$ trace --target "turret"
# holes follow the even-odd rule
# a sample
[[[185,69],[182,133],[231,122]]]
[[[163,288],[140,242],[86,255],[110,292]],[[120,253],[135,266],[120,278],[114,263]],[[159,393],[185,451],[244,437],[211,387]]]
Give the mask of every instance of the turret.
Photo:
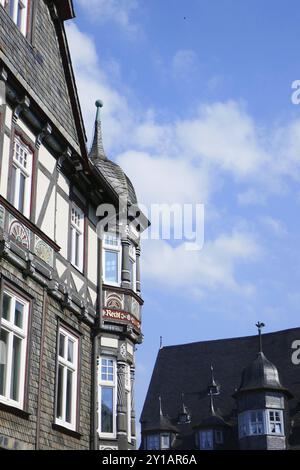
[[[267,359],[263,352],[261,331],[265,324],[258,322],[257,326],[259,334],[259,351],[255,359],[244,369],[239,389],[235,392],[234,396],[237,401],[238,415],[239,437],[240,448],[244,450],[283,450],[287,448],[287,438],[289,434],[288,423],[288,399],[292,398],[291,393],[282,385],[277,368],[272,362]]]

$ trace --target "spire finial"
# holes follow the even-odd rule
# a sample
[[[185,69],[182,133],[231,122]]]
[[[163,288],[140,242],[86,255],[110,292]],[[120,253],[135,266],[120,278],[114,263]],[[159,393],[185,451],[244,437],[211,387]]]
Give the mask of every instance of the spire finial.
[[[163,338],[164,337],[160,336],[160,349],[162,349],[163,345]]]
[[[260,322],[258,321],[255,326],[256,326],[258,330],[259,340],[259,351],[261,354],[262,350],[262,328],[266,327],[264,326],[266,325],[262,322]]]
[[[104,150],[102,137],[101,118],[101,108],[103,107],[103,103],[102,100],[98,99],[95,103],[95,105],[97,109],[95,123],[95,128],[93,142],[89,156],[89,158],[95,161],[100,160],[106,160],[106,155]]]

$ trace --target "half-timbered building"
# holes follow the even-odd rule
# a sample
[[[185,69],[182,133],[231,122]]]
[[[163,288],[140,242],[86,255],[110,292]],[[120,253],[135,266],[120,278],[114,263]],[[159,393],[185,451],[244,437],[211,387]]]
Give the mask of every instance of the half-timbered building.
[[[300,327],[263,335],[246,337],[226,339],[163,347],[159,351],[141,417],[142,435],[141,449],[148,450],[295,450],[300,449]],[[259,322],[258,326],[260,331],[264,325]]]
[[[106,232],[99,238],[97,207],[109,203],[119,210],[121,198],[127,209],[137,204],[133,186],[120,167],[108,159],[103,149],[100,116],[101,101],[97,101],[94,141],[89,151],[63,22],[74,18],[72,0],[0,0],[0,308],[0,449],[134,449],[136,444],[134,398],[135,346],[141,342],[141,298],[139,265],[141,225],[131,228],[127,217],[112,233]]]

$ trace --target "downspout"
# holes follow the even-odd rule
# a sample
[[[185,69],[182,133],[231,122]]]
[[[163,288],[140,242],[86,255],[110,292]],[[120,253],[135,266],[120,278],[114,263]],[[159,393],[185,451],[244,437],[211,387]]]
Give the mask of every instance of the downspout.
[[[40,428],[41,412],[42,390],[43,365],[44,352],[45,332],[46,316],[47,312],[48,300],[48,296],[46,288],[44,288],[43,302],[42,317],[42,329],[41,333],[40,354],[40,359],[39,378],[38,387],[37,410],[37,417],[36,432],[36,436],[35,449],[40,451]]]
[[[97,412],[98,404],[98,387],[97,364],[97,359],[99,347],[100,325],[102,313],[102,241],[98,236],[97,243],[97,249],[98,253],[97,264],[97,293],[96,318],[95,325],[93,333],[93,439],[92,446],[93,450],[98,450],[98,410]]]

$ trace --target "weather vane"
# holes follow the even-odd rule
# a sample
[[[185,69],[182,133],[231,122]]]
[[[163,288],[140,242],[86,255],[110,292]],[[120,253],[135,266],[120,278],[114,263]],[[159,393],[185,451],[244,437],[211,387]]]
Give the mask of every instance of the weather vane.
[[[259,340],[259,352],[262,352],[262,328],[266,327],[264,326],[266,325],[262,322],[260,322],[258,321],[255,326],[258,328]]]

